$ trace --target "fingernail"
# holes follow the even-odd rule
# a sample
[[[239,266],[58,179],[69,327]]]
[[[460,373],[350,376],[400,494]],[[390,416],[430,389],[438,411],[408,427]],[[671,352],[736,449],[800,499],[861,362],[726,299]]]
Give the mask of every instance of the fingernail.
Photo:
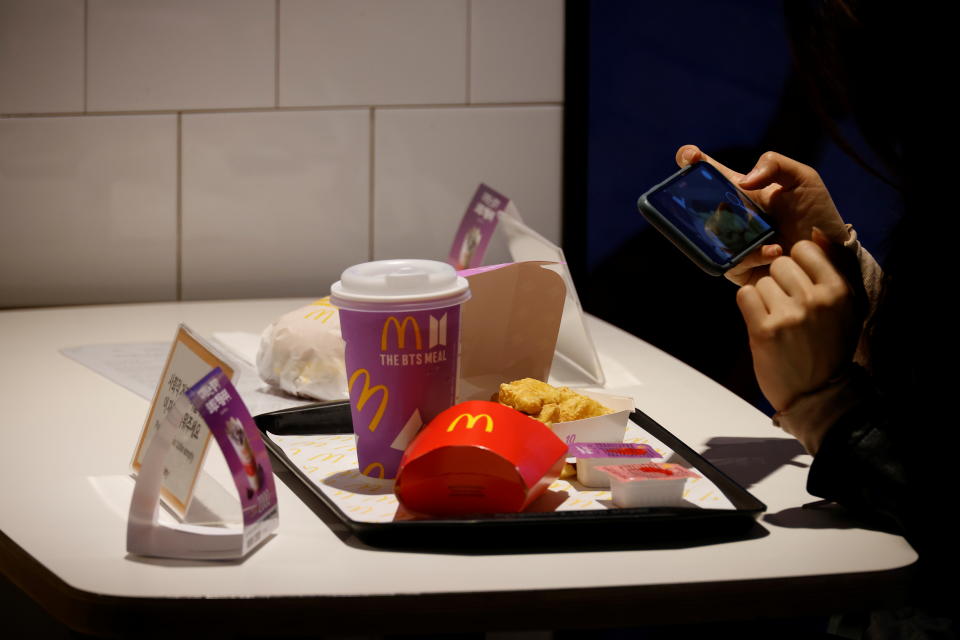
[[[691,149],[686,149],[682,154],[682,160],[688,164],[692,163],[695,156],[695,151]]]

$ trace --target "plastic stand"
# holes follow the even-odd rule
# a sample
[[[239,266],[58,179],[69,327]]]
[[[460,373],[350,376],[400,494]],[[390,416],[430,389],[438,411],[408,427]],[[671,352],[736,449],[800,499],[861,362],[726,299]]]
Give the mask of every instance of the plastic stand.
[[[551,375],[558,383],[573,386],[595,385],[603,387],[605,376],[595,346],[586,325],[581,304],[561,248],[557,246],[522,222],[511,202],[506,210],[499,212],[499,221],[506,235],[511,256],[514,261],[545,261],[557,263],[547,267],[557,272],[563,279],[567,292],[556,347],[556,354]]]
[[[242,558],[268,538],[277,527],[278,517],[275,486],[266,450],[254,423],[235,389],[221,370],[216,368],[180,397],[161,420],[143,458],[130,503],[127,534],[127,551],[133,554],[168,558],[222,560]],[[235,484],[242,514],[242,524],[232,525],[218,518],[215,510],[203,509],[187,513],[187,520],[197,517],[215,520],[213,527],[180,522],[176,527],[159,522],[159,514],[165,457],[174,445],[174,436],[186,412],[191,411],[191,403],[199,412],[222,452]],[[226,503],[221,494],[219,503]]]
[[[188,559],[235,559],[243,556],[243,531],[240,525],[229,526],[221,522],[219,527],[183,523],[175,528],[159,523],[160,492],[163,476],[164,460],[172,445],[176,428],[185,411],[189,411],[190,404],[186,396],[182,396],[160,423],[160,428],[153,438],[143,459],[131,500],[127,533],[127,551],[134,554],[149,556]]]

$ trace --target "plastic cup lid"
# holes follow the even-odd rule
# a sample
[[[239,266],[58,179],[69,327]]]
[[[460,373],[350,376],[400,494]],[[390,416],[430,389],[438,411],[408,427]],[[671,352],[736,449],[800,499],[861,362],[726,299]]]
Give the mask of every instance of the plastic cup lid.
[[[356,264],[344,270],[340,280],[332,285],[331,294],[336,300],[370,303],[391,303],[424,301],[463,296],[464,300],[452,300],[451,303],[464,302],[468,296],[469,284],[465,278],[459,277],[452,266],[442,262],[420,259],[392,259]]]

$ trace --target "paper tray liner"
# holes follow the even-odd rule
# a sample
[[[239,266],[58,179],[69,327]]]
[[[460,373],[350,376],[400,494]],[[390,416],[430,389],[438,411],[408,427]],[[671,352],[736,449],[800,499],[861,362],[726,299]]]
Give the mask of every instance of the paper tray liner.
[[[541,547],[561,539],[596,547],[722,539],[764,534],[755,521],[767,507],[750,493],[640,410],[631,414],[625,441],[648,443],[666,458],[697,470],[703,478],[689,484],[684,496],[690,507],[615,508],[610,500],[610,491],[583,488],[574,478],[554,482],[548,492],[522,513],[480,514],[463,517],[408,519],[393,494],[393,483],[363,477],[357,469],[349,402],[339,401],[294,408],[256,416],[255,420],[273,457],[290,472],[280,476],[294,492],[337,531],[351,534],[367,544],[389,547],[473,547],[504,543],[523,546],[526,542]]]

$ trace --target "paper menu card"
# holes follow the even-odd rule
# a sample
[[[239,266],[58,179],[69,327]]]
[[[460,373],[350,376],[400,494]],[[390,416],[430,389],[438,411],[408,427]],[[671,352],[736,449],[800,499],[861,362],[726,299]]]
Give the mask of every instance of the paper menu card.
[[[149,402],[153,398],[170,350],[170,341],[158,342],[93,344],[62,348],[60,352],[67,357],[96,372],[109,380],[126,388]],[[255,363],[257,350],[261,336],[258,332],[213,332],[211,343],[235,360],[238,367],[234,379],[246,405],[254,415],[309,404],[312,400],[294,397],[273,389],[260,379]]]
[[[159,429],[163,418],[174,406],[182,394],[213,369],[219,367],[230,379],[235,376],[236,367],[186,326],[181,324],[178,328],[138,441],[131,463],[132,471],[139,472],[153,436]],[[211,435],[197,411],[191,408],[184,412],[173,438],[173,443],[164,460],[163,481],[161,488],[161,498],[181,519],[186,516],[209,444]]]

